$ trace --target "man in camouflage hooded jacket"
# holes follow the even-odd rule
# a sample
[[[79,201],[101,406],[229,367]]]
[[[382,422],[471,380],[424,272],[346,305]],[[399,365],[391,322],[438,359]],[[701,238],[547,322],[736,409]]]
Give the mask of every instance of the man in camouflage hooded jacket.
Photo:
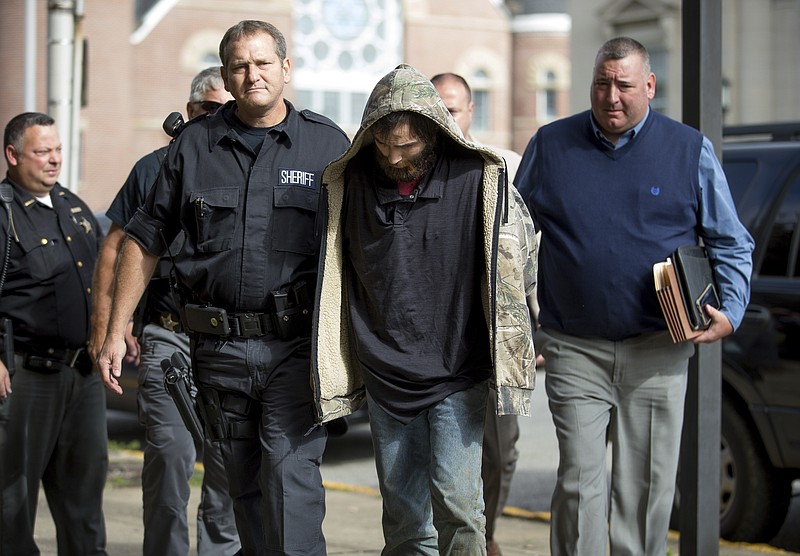
[[[480,468],[487,386],[498,388],[498,412],[528,415],[535,370],[531,320],[527,299],[535,284],[535,239],[532,221],[516,190],[508,182],[502,157],[466,141],[431,83],[412,67],[400,65],[377,84],[367,104],[359,131],[347,153],[327,167],[323,175],[326,222],[317,295],[312,361],[320,422],[349,413],[367,398],[383,505],[384,554],[485,554],[483,503]]]

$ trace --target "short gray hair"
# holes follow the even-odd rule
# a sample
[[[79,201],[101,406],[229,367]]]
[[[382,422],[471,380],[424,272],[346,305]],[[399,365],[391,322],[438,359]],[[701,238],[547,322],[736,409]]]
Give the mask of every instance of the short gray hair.
[[[221,75],[219,66],[213,66],[203,70],[193,78],[190,91],[189,102],[202,102],[204,99],[204,94],[210,91],[219,90],[224,88],[224,83]]]

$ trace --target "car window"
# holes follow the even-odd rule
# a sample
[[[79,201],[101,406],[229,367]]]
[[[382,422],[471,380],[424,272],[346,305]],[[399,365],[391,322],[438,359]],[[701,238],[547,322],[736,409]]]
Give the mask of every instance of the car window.
[[[770,231],[760,272],[764,276],[789,277],[800,277],[800,266],[797,261],[800,242],[800,176],[795,178],[778,209],[772,227]]]
[[[735,203],[739,204],[750,183],[756,174],[758,167],[756,159],[738,159],[731,161],[724,161],[723,168],[728,182],[732,197]]]

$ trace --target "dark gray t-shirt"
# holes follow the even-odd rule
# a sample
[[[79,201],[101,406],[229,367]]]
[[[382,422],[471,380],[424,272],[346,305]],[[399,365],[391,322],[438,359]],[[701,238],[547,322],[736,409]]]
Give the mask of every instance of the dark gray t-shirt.
[[[105,214],[109,219],[123,229],[139,207],[143,205],[148,193],[156,179],[162,162],[168,151],[168,147],[164,146],[144,156],[136,162],[125,182],[115,197]],[[148,285],[147,296],[148,310],[155,314],[166,312],[177,315],[178,311],[171,292],[166,269],[170,268],[171,263],[169,255],[161,260],[154,276]],[[178,253],[183,242],[183,236],[181,233],[170,247],[168,252],[173,256]],[[149,321],[151,316],[144,317]]]
[[[466,389],[489,377],[491,366],[488,331],[481,298],[481,278],[485,271],[480,196],[483,160],[466,149],[450,144],[440,156],[435,166],[409,196],[401,196],[395,183],[387,179],[376,166],[372,147],[366,148],[349,164],[345,205],[345,247],[347,288],[355,350],[370,394],[385,411],[402,422],[409,422],[422,411],[453,393]]]

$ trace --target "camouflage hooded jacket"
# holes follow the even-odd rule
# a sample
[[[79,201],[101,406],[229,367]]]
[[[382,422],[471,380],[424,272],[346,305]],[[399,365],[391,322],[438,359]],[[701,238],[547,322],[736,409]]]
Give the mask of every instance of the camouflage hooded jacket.
[[[415,111],[435,121],[450,139],[480,154],[484,160],[482,191],[485,266],[486,271],[482,280],[484,311],[488,323],[495,384],[498,391],[498,414],[528,415],[535,376],[535,359],[531,318],[527,299],[534,289],[536,272],[534,226],[528,211],[516,189],[507,182],[504,159],[489,149],[466,141],[430,81],[411,66],[401,65],[379,81],[368,100],[360,126],[349,149],[339,158],[328,165],[323,174],[322,215],[324,226],[320,256],[320,276],[317,285],[312,352],[312,381],[316,396],[318,421],[325,422],[351,413],[363,403],[365,394],[361,371],[351,346],[347,292],[344,276],[342,209],[346,185],[344,178],[346,165],[358,152],[373,142],[370,127],[383,116],[396,111]]]

